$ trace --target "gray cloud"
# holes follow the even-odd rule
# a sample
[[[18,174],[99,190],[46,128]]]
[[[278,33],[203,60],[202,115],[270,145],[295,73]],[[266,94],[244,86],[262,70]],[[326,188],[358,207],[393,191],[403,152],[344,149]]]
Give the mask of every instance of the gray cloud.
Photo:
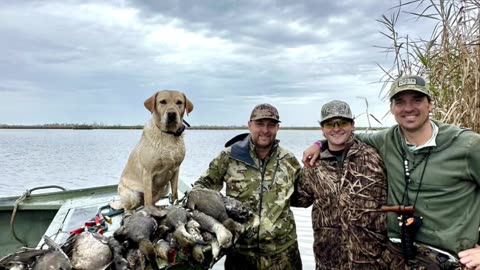
[[[56,122],[102,122],[108,124],[142,124],[148,116],[143,107],[143,101],[155,91],[162,89],[179,89],[185,91],[195,104],[195,112],[190,116],[193,124],[242,124],[255,103],[271,101],[292,117],[284,117],[284,125],[315,125],[319,105],[333,98],[342,98],[361,109],[363,103],[357,96],[367,96],[374,110],[386,110],[387,106],[378,97],[380,86],[371,83],[377,81],[382,73],[375,63],[387,65],[392,60],[372,45],[388,43],[379,32],[381,26],[374,21],[389,10],[393,2],[385,0],[344,1],[232,1],[173,1],[4,1],[0,2],[0,35],[5,42],[0,43],[0,123],[37,124]],[[29,103],[33,111],[30,118],[16,116],[23,112],[17,102]],[[416,30],[420,32],[427,26],[423,25]]]

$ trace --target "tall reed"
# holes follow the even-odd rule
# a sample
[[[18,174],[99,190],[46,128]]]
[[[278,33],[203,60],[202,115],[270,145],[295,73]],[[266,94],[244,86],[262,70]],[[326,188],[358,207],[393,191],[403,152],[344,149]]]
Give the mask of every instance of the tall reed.
[[[411,0],[405,3],[401,1],[393,8],[394,12],[390,16],[384,15],[378,21],[387,29],[382,34],[390,40],[391,45],[383,48],[388,53],[394,53],[394,61],[390,68],[381,67],[386,74],[382,79],[383,83],[382,93],[386,96],[386,87],[393,79],[406,74],[414,74],[423,76],[429,80],[430,89],[433,94],[435,109],[433,113],[433,118],[446,122],[470,128],[480,133],[480,1],[476,0]],[[434,26],[428,39],[417,38],[413,39],[407,35],[398,34],[397,27],[401,16],[415,18],[417,23],[422,23],[422,20],[434,20]]]

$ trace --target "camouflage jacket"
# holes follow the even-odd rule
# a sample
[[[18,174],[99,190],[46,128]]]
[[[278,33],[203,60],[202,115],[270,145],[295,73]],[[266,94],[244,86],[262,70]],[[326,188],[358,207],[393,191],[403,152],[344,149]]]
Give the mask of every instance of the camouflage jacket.
[[[316,269],[379,269],[378,260],[387,243],[386,220],[386,215],[380,211],[380,207],[386,203],[387,189],[386,177],[383,162],[376,150],[362,142],[352,141],[351,145],[343,154],[343,167],[328,150],[324,150],[313,167],[304,167],[301,179],[297,182],[295,192],[291,199],[293,206],[308,207],[312,205],[312,219],[314,235],[314,249],[316,264]]]
[[[295,242],[297,238],[294,217],[290,207],[290,198],[294,190],[294,182],[299,177],[301,169],[299,162],[292,153],[279,146],[277,141],[269,156],[262,162],[257,156],[254,146],[250,141],[250,135],[247,138],[225,149],[210,163],[209,168],[195,183],[193,188],[200,187],[221,190],[224,184],[226,185],[226,195],[245,203],[250,207],[255,217],[247,224],[246,233],[235,243],[235,251],[247,255],[259,254],[264,255],[272,255],[282,252]]]

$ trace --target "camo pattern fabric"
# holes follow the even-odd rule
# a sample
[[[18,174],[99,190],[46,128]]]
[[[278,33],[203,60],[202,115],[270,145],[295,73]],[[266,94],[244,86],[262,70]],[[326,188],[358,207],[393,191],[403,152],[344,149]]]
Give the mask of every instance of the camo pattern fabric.
[[[353,120],[353,118],[351,110],[348,104],[342,101],[336,100],[334,100],[323,105],[321,109],[321,121],[322,123],[327,120],[330,119],[340,117]]]
[[[352,140],[347,149],[342,168],[336,158],[327,150],[323,151],[313,167],[304,167],[301,179],[297,182],[296,191],[292,199],[292,206],[308,207],[312,205],[312,219],[314,235],[314,251],[317,270],[322,269],[369,269],[382,269],[378,262],[387,242],[386,216],[379,208],[386,203],[387,185],[385,170],[381,157],[373,148],[361,142]]]
[[[264,104],[260,104],[255,107],[252,112],[250,118],[250,120],[271,119],[280,122],[278,110],[273,106],[269,104],[265,103]]]
[[[242,202],[249,206],[255,216],[246,224],[246,231],[235,245],[235,251],[247,255],[270,255],[280,253],[296,242],[297,237],[294,217],[290,207],[290,198],[294,190],[294,181],[300,177],[301,167],[294,154],[279,146],[277,141],[269,156],[263,162],[257,157],[254,145],[250,141],[250,135],[245,140],[236,143],[230,147],[224,149],[210,164],[208,169],[195,183],[193,188],[199,187],[212,189],[220,191],[225,184],[226,188],[226,195]],[[232,148],[236,149],[233,153]]]
[[[260,269],[277,270],[301,270],[302,268],[301,256],[300,255],[297,242],[295,243],[281,253],[271,256],[257,256],[259,255],[252,256],[244,255],[237,253],[232,254],[228,254],[225,263],[225,269],[230,270]]]
[[[419,245],[417,248],[417,252],[416,259],[411,262],[411,265],[407,265],[403,257],[402,248],[400,243],[396,244],[389,241],[387,246],[387,250],[383,253],[381,261],[382,267],[383,269],[400,270],[465,270],[469,269],[458,262],[449,261],[447,256],[429,248],[423,245]]]

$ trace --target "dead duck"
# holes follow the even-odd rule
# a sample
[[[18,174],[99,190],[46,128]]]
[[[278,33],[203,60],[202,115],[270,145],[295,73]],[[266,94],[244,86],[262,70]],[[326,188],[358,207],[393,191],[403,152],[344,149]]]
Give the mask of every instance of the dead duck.
[[[168,261],[168,255],[170,251],[172,248],[169,243],[169,242],[163,239],[159,239],[155,245],[155,248],[157,256],[166,261]]]
[[[68,270],[72,269],[72,268],[68,260],[68,258],[65,258],[61,251],[54,251],[46,253],[38,258],[31,269],[34,270],[43,270],[47,269],[58,270]]]
[[[86,231],[75,236],[76,238],[74,241],[72,250],[71,259],[72,266],[76,269],[80,270],[97,269],[104,269],[109,266],[113,258],[111,250],[108,244],[108,239],[104,236],[100,234]]]
[[[205,259],[204,250],[203,250],[205,246],[196,244],[192,249],[191,253],[194,260],[199,263],[203,263]]]
[[[190,191],[188,195],[187,207],[192,210],[197,210],[219,221],[222,225],[235,234],[235,240],[244,232],[244,226],[229,217],[225,203],[226,201],[231,212],[236,214],[243,213],[244,209],[248,209],[243,204],[233,199],[224,199],[224,196],[220,192],[213,190],[202,188],[195,188]],[[234,209],[235,207],[239,207],[239,209]]]
[[[210,268],[212,267],[214,263],[218,260],[220,254],[221,248],[217,240],[214,236],[207,232],[204,232],[211,235],[205,239],[203,240],[208,243],[207,245],[203,245],[197,244],[193,247],[191,252],[193,259],[197,262],[201,264],[203,264],[207,257],[209,252],[211,254],[210,263]],[[204,235],[204,233],[201,234]]]
[[[209,243],[206,248],[202,249],[204,253],[210,251],[212,255],[212,259],[211,266],[218,260],[220,253],[221,249],[220,245],[217,240],[213,234],[207,231],[204,231],[201,233],[203,240]]]
[[[241,202],[233,198],[226,196],[222,196],[222,199],[228,216],[234,220],[240,223],[244,223],[251,219],[253,215],[253,214],[248,206]]]
[[[243,223],[249,220],[253,214],[248,206],[241,202],[233,198],[224,195],[217,191],[203,188],[195,188],[189,192],[188,197],[187,207],[192,210],[196,209],[209,215],[221,222],[228,218],[231,218],[237,222]]]
[[[187,247],[192,246],[196,244],[198,240],[189,233],[186,228],[186,225],[188,221],[188,214],[187,210],[179,206],[173,205],[167,208],[168,212],[166,216],[162,222],[171,230],[174,230],[173,234],[177,242],[180,247]]]
[[[203,238],[201,234],[201,230],[200,229],[201,227],[199,223],[193,219],[191,219],[187,222],[186,226],[187,232],[191,234],[197,241],[197,243],[202,242],[202,243],[206,243]],[[195,244],[192,249],[191,252],[192,256],[195,261],[199,263],[203,263],[205,259],[204,252],[205,246],[206,248],[205,244]]]
[[[230,247],[232,244],[232,233],[219,222],[214,218],[204,213],[197,210],[194,210],[191,214],[192,218],[200,224],[201,229],[214,233],[221,247],[226,248]]]
[[[193,219],[190,219],[185,226],[186,229],[189,234],[192,235],[193,238],[199,242],[201,242],[204,240],[201,234],[201,230],[200,229],[201,227],[199,223]]]
[[[59,270],[71,270],[72,266],[68,257],[64,252],[60,246],[56,243],[49,237],[45,235],[43,240],[48,247],[49,252],[39,256],[32,266],[32,270],[42,270],[46,269]]]
[[[46,249],[23,248],[18,251],[4,257],[0,259],[0,269],[13,270],[23,270],[33,264],[38,257],[50,251]]]
[[[124,219],[124,224],[114,232],[114,238],[121,242],[126,240],[135,243],[150,263],[152,267],[152,269],[157,270],[159,269],[156,259],[156,255],[154,246],[151,240],[158,227],[158,223],[151,215],[155,209],[147,207],[140,209]],[[160,214],[160,215],[164,215],[164,211]]]
[[[126,251],[126,260],[128,261],[129,267],[132,270],[144,270],[148,266],[144,253],[138,249],[135,249],[131,248]]]
[[[113,258],[112,259],[111,269],[114,270],[131,270],[129,266],[128,262],[123,256],[125,252],[125,250],[124,246],[119,243],[116,239],[112,237],[108,237],[107,243],[112,253]]]
[[[229,218],[223,201],[221,193],[217,191],[203,188],[193,188],[188,194],[187,207],[192,210],[197,210],[206,214],[212,217],[221,222]]]

